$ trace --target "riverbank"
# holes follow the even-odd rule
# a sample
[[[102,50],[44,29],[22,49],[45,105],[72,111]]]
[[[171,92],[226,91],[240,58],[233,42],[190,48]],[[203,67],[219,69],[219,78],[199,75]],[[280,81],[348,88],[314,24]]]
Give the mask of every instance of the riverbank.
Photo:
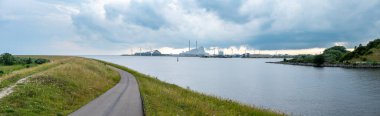
[[[284,115],[284,114],[270,110],[257,107],[253,106],[249,106],[235,101],[229,100],[207,95],[193,91],[189,89],[185,89],[173,84],[166,83],[159,80],[150,76],[146,75],[125,67],[119,65],[101,61],[107,64],[126,71],[130,73],[135,76],[138,82],[140,90],[141,95],[143,99],[144,110],[146,115],[263,115],[267,116]]]
[[[277,64],[294,65],[305,66],[322,67],[334,67],[351,68],[380,68],[380,64],[366,64],[362,63],[354,64],[325,64],[327,63],[323,64],[322,64],[319,66],[313,63],[300,63],[288,62],[284,62],[280,61],[282,62],[265,62],[268,63]]]
[[[59,115],[57,116],[67,115],[72,112],[75,111],[81,107],[94,99],[112,87],[119,81],[120,77],[116,71],[105,65],[96,61],[85,58],[73,57],[49,56],[32,56],[35,57],[48,59],[52,62],[30,68],[22,69],[0,77],[0,91],[8,90],[12,92],[0,99],[0,115],[26,115],[30,116],[45,115]]]
[[[77,110],[84,105],[101,95],[119,82],[120,77],[116,71],[106,65],[110,65],[125,70],[135,76],[138,82],[143,102],[144,110],[146,115],[265,115],[269,116],[280,115],[286,115],[271,110],[260,108],[239,103],[234,101],[206,95],[187,89],[182,88],[176,85],[163,82],[159,80],[119,65],[104,62],[85,58],[75,57],[47,56],[34,56],[32,57],[45,58],[51,60],[51,62],[41,65],[29,68],[18,70],[10,74],[6,75],[0,77],[0,91],[12,89],[10,94],[6,94],[0,101],[0,115],[67,115]]]

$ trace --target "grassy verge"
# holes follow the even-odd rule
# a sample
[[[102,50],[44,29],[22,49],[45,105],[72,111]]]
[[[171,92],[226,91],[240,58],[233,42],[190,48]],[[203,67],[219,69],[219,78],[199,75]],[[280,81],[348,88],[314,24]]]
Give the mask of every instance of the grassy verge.
[[[14,65],[8,66],[0,65],[0,71],[4,71],[1,73],[0,72],[0,76],[11,73],[11,72],[19,70],[26,68],[28,68],[33,67],[38,65],[36,64],[25,65],[17,64],[19,65]]]
[[[372,62],[370,61],[375,62],[380,62],[380,48],[374,48],[370,50],[372,53],[372,54],[360,56],[359,58],[355,58],[350,61],[354,61],[352,62],[360,61],[358,62],[362,61],[366,61],[369,62],[367,61]]]
[[[73,57],[69,58],[59,58],[53,63],[49,63],[45,65],[51,64],[48,66],[36,66],[45,70],[34,69],[33,71],[28,71],[20,70],[21,75],[26,75],[31,73],[29,72],[35,72],[30,79],[26,83],[18,85],[15,89],[13,93],[0,100],[0,115],[26,115],[30,116],[49,115],[66,115],[78,109],[106,91],[112,87],[118,82],[120,78],[118,73],[107,66],[96,61],[82,58]],[[54,67],[50,65],[55,65]]]
[[[185,89],[173,84],[169,84],[156,79],[125,67],[115,64],[104,62],[109,65],[119,68],[131,73],[137,78],[139,85],[141,93],[143,97],[145,114],[148,115],[251,115],[249,116],[257,115],[274,116],[283,114],[260,108],[258,108],[238,103],[234,101],[221,99],[212,96],[208,96],[200,93]]]
[[[33,74],[50,69],[59,65],[60,65],[73,58],[74,57],[52,57],[44,56],[46,57],[41,56],[41,58],[44,58],[51,59],[51,62],[49,63],[47,63],[33,67],[29,68],[23,68],[19,70],[15,71],[12,72],[12,73],[0,76],[0,90],[5,87],[7,87],[12,84],[13,84],[19,80],[20,79]]]

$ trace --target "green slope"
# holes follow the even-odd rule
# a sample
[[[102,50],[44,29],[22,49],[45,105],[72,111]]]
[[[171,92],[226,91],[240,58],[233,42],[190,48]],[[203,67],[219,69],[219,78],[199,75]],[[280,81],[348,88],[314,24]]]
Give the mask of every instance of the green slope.
[[[362,55],[357,58],[354,58],[350,61],[361,61],[376,62],[380,62],[380,48],[372,48],[371,50],[370,48],[371,54],[366,55]]]

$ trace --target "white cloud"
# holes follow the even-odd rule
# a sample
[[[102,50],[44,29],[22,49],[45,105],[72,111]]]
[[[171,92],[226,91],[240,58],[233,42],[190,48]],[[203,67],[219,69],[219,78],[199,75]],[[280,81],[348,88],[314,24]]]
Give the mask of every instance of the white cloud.
[[[347,46],[349,44],[346,42],[335,42],[334,45],[337,46]]]

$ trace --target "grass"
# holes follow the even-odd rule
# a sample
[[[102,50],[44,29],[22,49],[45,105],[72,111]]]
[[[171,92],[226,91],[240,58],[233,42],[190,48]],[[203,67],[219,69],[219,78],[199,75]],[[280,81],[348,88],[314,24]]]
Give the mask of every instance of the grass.
[[[134,75],[138,81],[144,105],[144,111],[146,115],[264,115],[268,116],[283,115],[283,114],[269,110],[246,105],[231,100],[221,99],[217,97],[210,96],[182,88],[176,85],[167,83],[119,65],[92,60],[84,58],[75,57],[45,56],[33,56],[36,57],[50,59],[51,62],[30,68],[18,70],[17,73],[12,73],[1,77],[0,87],[6,87],[14,83],[21,78],[32,75],[26,83],[20,84],[16,87],[13,93],[0,100],[0,115],[26,115],[30,116],[47,115],[67,115],[83,106],[112,87],[118,82],[120,78],[118,73],[107,66],[107,64],[127,71]]]
[[[118,73],[102,63],[89,59],[74,57],[67,57],[57,58],[56,56],[53,62],[34,67],[33,71],[24,71],[29,69],[20,70],[21,75],[26,75],[35,72],[27,83],[21,84],[16,87],[14,92],[0,100],[0,115],[26,115],[30,116],[49,115],[66,115],[78,109],[106,91],[112,87],[118,82],[120,78]],[[7,80],[13,78],[8,76]]]
[[[19,70],[26,68],[28,68],[32,67],[37,66],[37,64],[33,64],[25,65],[17,64],[19,65],[4,66],[6,65],[0,65],[0,71],[3,71],[3,74],[0,74],[0,76],[8,74],[14,71]]]
[[[369,55],[365,56],[364,57],[369,61],[373,61],[380,62],[380,49],[371,49],[371,50],[373,53]]]
[[[73,58],[74,57],[56,57],[44,56],[46,57],[41,56],[41,58],[51,59],[51,62],[40,65],[34,67],[21,69],[5,75],[0,76],[0,89],[1,89],[10,85],[16,82],[20,79],[33,74],[50,69],[64,63],[65,62]]]
[[[216,97],[210,96],[182,88],[176,85],[163,82],[159,80],[143,74],[125,67],[115,64],[104,62],[109,65],[122,69],[129,72],[137,78],[139,85],[141,94],[143,97],[144,106],[144,110],[146,115],[238,115],[261,116],[269,116],[286,115],[280,113],[269,110],[243,104],[230,100],[221,99]]]
[[[2,71],[2,75],[0,72],[0,78],[5,75],[6,75],[15,71],[27,68],[31,68],[39,65],[34,63],[32,64],[20,64],[8,66],[4,65],[0,65],[0,71]],[[67,56],[63,57],[64,56],[42,56],[32,55],[34,56],[30,55],[19,55],[16,57],[31,58],[37,58],[35,59],[39,58],[48,59],[54,61],[61,60],[65,58],[69,58]]]
[[[374,48],[369,51],[372,51],[372,54],[362,56],[359,58],[355,58],[350,61],[363,61],[363,59],[366,59],[366,61],[376,62],[380,62],[380,48]]]

